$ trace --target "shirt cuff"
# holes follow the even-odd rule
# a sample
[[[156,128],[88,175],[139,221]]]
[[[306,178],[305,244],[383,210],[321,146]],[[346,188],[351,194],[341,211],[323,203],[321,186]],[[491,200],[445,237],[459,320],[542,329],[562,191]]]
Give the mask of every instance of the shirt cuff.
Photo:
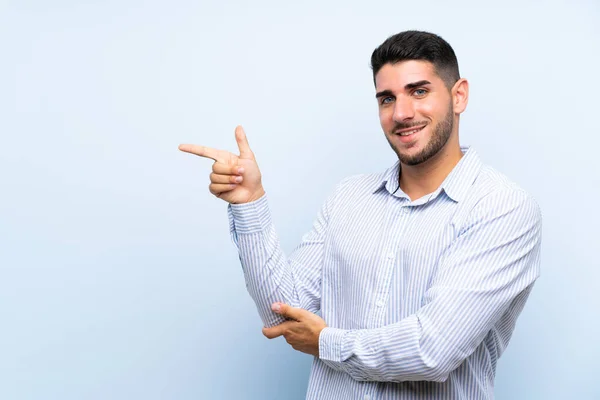
[[[340,363],[342,362],[342,348],[346,335],[348,331],[341,329],[326,327],[320,332],[319,339],[319,359]]]
[[[265,230],[271,223],[271,216],[266,195],[265,193],[262,197],[252,202],[240,204],[229,204],[228,208],[230,219],[231,229],[238,233],[245,234],[259,232]]]

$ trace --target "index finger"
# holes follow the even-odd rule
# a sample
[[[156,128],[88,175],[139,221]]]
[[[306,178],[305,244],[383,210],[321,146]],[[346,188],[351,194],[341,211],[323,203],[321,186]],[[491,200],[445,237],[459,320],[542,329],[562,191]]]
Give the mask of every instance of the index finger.
[[[203,157],[212,159],[215,161],[219,161],[223,162],[224,161],[220,150],[204,146],[189,144],[182,144],[179,146],[179,150],[193,154]]]
[[[284,334],[286,330],[290,325],[291,321],[287,321],[272,327],[266,328],[268,327],[263,327],[262,330],[263,335],[268,338],[271,339],[278,337]]]

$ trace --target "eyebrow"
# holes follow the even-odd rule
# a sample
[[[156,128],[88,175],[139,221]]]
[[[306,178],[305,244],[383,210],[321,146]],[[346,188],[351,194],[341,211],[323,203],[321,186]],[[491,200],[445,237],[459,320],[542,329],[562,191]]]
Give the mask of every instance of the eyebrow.
[[[376,93],[376,98],[391,96],[393,97],[393,94],[391,90],[385,90]]]
[[[413,89],[419,87],[429,84],[431,84],[431,82],[426,80],[422,80],[420,81],[414,82],[406,84],[404,88],[407,90]],[[376,93],[376,98],[378,98],[388,96],[394,96],[391,90],[384,90]]]

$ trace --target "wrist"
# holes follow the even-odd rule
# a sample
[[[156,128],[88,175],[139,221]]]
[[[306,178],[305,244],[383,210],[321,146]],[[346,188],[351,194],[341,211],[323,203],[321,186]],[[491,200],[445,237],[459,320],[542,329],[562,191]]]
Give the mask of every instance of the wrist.
[[[262,198],[265,194],[264,188],[261,186],[259,190],[252,194],[247,202],[248,203],[253,202]]]

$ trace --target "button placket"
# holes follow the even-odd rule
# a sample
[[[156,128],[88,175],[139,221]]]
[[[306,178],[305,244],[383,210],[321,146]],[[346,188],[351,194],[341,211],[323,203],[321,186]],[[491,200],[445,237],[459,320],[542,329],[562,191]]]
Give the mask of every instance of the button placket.
[[[374,304],[377,310],[374,314],[374,319],[383,317],[384,307],[386,304],[386,300],[388,296],[390,282],[393,274],[398,256],[398,250],[399,244],[394,240],[392,240],[386,253],[386,266],[387,272],[385,276],[386,283],[382,283]],[[394,225],[398,223],[404,225],[402,232],[406,228],[408,215],[412,212],[411,207],[405,205],[395,209],[393,214],[396,218],[391,227],[393,231]]]
[[[389,241],[384,246],[382,253],[382,267],[385,271],[382,275],[384,281],[380,282],[375,292],[374,302],[372,303],[374,308],[370,321],[373,327],[378,326],[378,322],[384,318],[385,307],[388,294],[391,277],[393,273],[398,255],[397,249],[398,245],[395,238],[384,234]],[[398,199],[390,198],[388,205],[388,211],[389,215],[388,224],[386,224],[386,232],[395,232],[398,225],[402,226],[406,224],[405,219],[409,211],[403,206],[398,207],[397,203]]]
[[[386,257],[389,262],[388,269],[391,271],[389,272],[393,271],[395,264],[396,257],[396,253],[393,249],[388,252]],[[383,294],[376,300],[375,304],[377,308],[383,308],[385,304],[384,296]],[[395,246],[394,242],[391,247]]]

